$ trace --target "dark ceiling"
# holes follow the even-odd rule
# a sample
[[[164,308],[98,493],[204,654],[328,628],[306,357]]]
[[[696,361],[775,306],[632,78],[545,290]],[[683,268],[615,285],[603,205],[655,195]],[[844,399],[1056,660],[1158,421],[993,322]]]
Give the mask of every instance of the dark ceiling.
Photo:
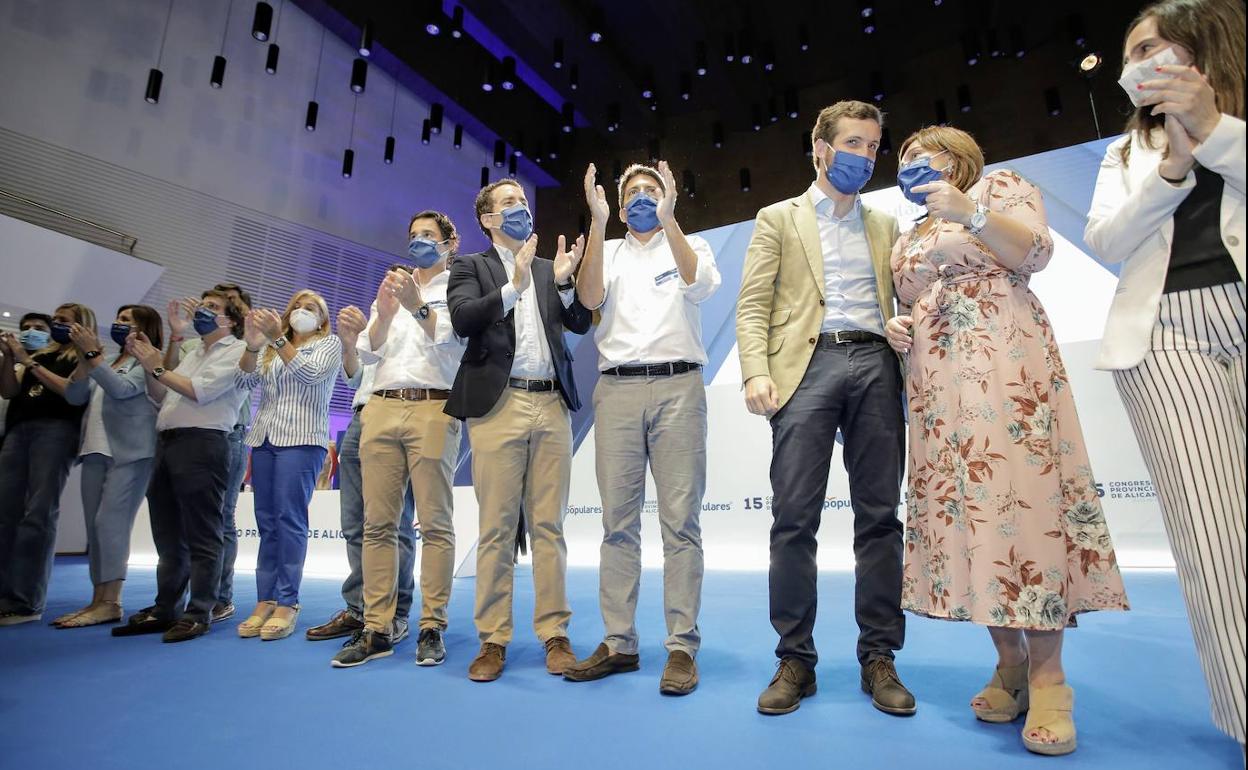
[[[538,184],[538,232],[574,232],[584,224],[581,182],[587,162],[596,162],[604,185],[628,162],[667,159],[682,183],[694,186],[677,207],[682,226],[690,232],[751,218],[761,206],[804,190],[813,173],[803,148],[818,109],[842,98],[877,99],[886,113],[892,145],[920,126],[944,120],[976,134],[991,163],[1097,138],[1088,94],[1094,96],[1103,135],[1119,131],[1129,104],[1115,83],[1122,37],[1140,2],[1057,0],[1037,4],[996,0],[905,0],[818,2],[811,0],[629,0],[625,2],[554,0],[481,0],[409,2],[386,0],[295,0],[353,45],[367,20],[396,74],[428,101],[449,100],[447,110],[489,147],[500,137]],[[1079,76],[1077,62],[1093,50],[1107,54],[1106,68],[1089,82]],[[894,184],[895,160],[881,155],[870,189]],[[515,89],[501,88],[508,55],[516,59]],[[462,37],[451,36],[456,5],[465,9]],[[749,191],[742,190],[743,170],[748,170]],[[487,78],[496,86],[489,93],[481,88]],[[564,132],[569,110],[575,126]],[[490,168],[493,179],[507,170]],[[425,31],[431,21],[441,34]]]

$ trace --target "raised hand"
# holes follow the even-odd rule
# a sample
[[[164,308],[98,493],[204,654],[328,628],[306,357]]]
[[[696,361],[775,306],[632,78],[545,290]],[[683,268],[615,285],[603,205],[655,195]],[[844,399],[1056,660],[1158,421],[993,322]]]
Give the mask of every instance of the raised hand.
[[[70,329],[70,338],[72,343],[83,353],[94,351],[100,351],[101,347],[97,333],[84,327],[77,323],[72,323]]]
[[[914,187],[913,192],[927,194],[926,205],[929,216],[964,225],[968,225],[976,209],[975,204],[967,195],[953,185],[943,180],[939,180]]]
[[[578,236],[571,249],[566,249],[566,238],[562,235],[558,236],[557,250],[554,262],[554,275],[556,284],[566,283],[573,275],[584,253],[585,239],[583,234]]]
[[[190,297],[170,300],[167,306],[167,315],[172,336],[185,338],[192,329],[193,316],[199,304],[198,300]]]
[[[517,293],[524,293],[531,281],[531,265],[536,253],[538,238],[536,234],[532,234],[515,256],[515,268],[512,283]]]
[[[401,306],[399,300],[394,291],[390,278],[391,273],[388,272],[379,286],[376,297],[376,301],[380,317],[388,321],[393,318]]]
[[[596,166],[590,162],[584,180],[584,187],[587,204],[591,214],[592,222],[597,225],[605,225],[609,218],[610,214],[609,204],[603,186],[595,184],[596,176]]]
[[[267,344],[268,340],[260,325],[259,318],[260,310],[252,310],[245,315],[244,332],[244,341],[249,349],[256,350]]]
[[[676,182],[667,161],[659,161],[658,169],[662,178],[664,190],[662,198],[659,200],[656,213],[660,223],[665,227],[675,222],[674,209],[678,194]]]
[[[160,350],[153,345],[144,333],[138,332],[127,336],[126,350],[149,372],[161,366],[163,362],[163,356]]]
[[[1195,164],[1193,153],[1195,143],[1178,118],[1171,114],[1166,114],[1164,124],[1167,140],[1168,151],[1166,156],[1159,165],[1158,172],[1163,177],[1176,180],[1185,178]]]
[[[385,277],[383,284],[398,301],[403,308],[409,312],[416,312],[424,303],[417,281],[414,274],[399,270],[391,270]]]
[[[340,310],[337,317],[337,332],[345,347],[354,347],[359,336],[367,326],[367,319],[363,312],[357,306],[347,305]]]
[[[277,339],[282,336],[282,322],[281,318],[277,313],[270,309],[260,309],[255,311],[255,324],[268,340],[272,341]]]
[[[1196,145],[1204,142],[1219,122],[1221,116],[1215,100],[1215,94],[1206,77],[1193,66],[1185,65],[1163,65],[1157,68],[1158,78],[1141,83],[1140,88],[1146,95],[1144,105],[1153,105],[1152,115],[1165,114],[1178,120]]]

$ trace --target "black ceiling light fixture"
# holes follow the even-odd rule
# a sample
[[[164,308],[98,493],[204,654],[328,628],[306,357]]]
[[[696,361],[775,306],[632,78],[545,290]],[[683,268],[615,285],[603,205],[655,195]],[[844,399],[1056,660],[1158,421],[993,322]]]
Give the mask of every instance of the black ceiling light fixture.
[[[684,169],[682,173],[682,184],[683,190],[687,196],[691,198],[696,196],[696,178],[692,169]]]
[[[449,29],[449,33],[452,38],[457,40],[462,38],[464,33],[463,27],[464,15],[464,7],[457,5],[452,9],[451,21]]]
[[[795,88],[790,88],[785,91],[784,99],[785,103],[785,112],[790,119],[795,119],[799,117],[799,111],[798,92]]]
[[[643,99],[650,99],[654,97],[655,88],[653,71],[648,69],[643,79],[640,94]]]
[[[773,95],[768,97],[768,121],[771,123],[779,122],[780,116],[776,97]]]
[[[549,140],[549,147],[547,153],[547,157],[552,160],[558,159],[559,155],[560,135],[558,131],[552,131]]]
[[[495,140],[493,151],[493,164],[495,168],[502,168],[506,162],[506,149],[505,142],[500,138]]]
[[[577,64],[573,63],[570,68],[569,71],[568,85],[571,90],[575,91],[579,89],[579,68]]]
[[[700,77],[706,76],[708,69],[707,47],[705,41],[699,40],[695,45],[695,72]]]
[[[657,162],[661,156],[661,147],[659,137],[651,137],[648,142],[647,149],[648,155],[648,159],[657,163]]]
[[[944,99],[937,99],[934,104],[934,108],[937,125],[948,125],[948,116],[946,103]]]
[[[392,165],[394,160],[396,141],[395,133],[394,129],[397,111],[397,99],[399,88],[398,79],[394,80],[394,91],[392,101],[392,110],[389,133],[386,138],[383,159],[384,164],[388,165]]]
[[[442,103],[438,102],[433,102],[430,107],[429,119],[432,132],[435,135],[440,135],[443,127],[444,111],[444,107]]]
[[[606,127],[609,132],[614,132],[619,128],[621,116],[621,106],[619,102],[612,102],[607,105],[607,125]]]
[[[722,122],[717,121],[712,124],[712,145],[717,149],[723,148],[724,143],[724,128]]]
[[[280,22],[285,0],[279,0],[278,9],[266,55],[265,72],[271,75],[275,75],[277,71],[280,54],[280,48],[277,43],[277,35],[280,29]]]
[[[596,4],[589,9],[589,40],[593,43],[597,44],[603,41],[606,27],[605,20],[605,16],[601,7]]]
[[[881,139],[878,150],[880,154],[888,155],[892,153],[893,147],[891,137],[891,133],[888,127],[884,127],[882,131]]]
[[[344,153],[342,168],[342,177],[345,179],[350,179],[353,173],[354,155],[353,145],[355,118],[358,105],[358,94],[353,100],[353,107],[348,146]]]
[[[443,17],[441,11],[441,0],[423,0],[421,4],[426,33],[431,36],[437,36],[441,34],[443,26]]]
[[[561,128],[564,133],[571,133],[574,127],[575,111],[574,105],[570,102],[564,102],[561,112]]]
[[[735,36],[730,32],[725,34],[724,57],[726,62],[731,63],[735,61],[736,57],[736,49]]]
[[[273,8],[269,3],[261,1],[256,4],[251,34],[254,39],[260,42],[266,42],[270,37],[271,29],[274,16],[273,12]]]
[[[487,60],[481,85],[481,89],[486,92],[492,92],[495,87],[495,83],[497,79],[497,67],[496,60],[491,57]]]
[[[957,89],[957,96],[960,113],[970,113],[972,109],[970,89],[967,84],[960,84]]]
[[[1051,87],[1045,90],[1044,95],[1046,106],[1046,110],[1051,117],[1056,117],[1062,115],[1062,103],[1058,87]]]
[[[810,46],[809,27],[804,23],[798,24],[798,43],[799,51],[806,52],[809,50]]]
[[[222,88],[225,71],[227,62],[224,56],[224,49],[226,40],[228,35],[229,23],[232,11],[233,0],[228,3],[224,30],[219,54],[214,57],[210,80],[210,85],[214,88],[218,89]]]
[[[350,87],[351,91],[358,95],[365,92],[368,70],[368,63],[366,59],[362,58],[357,58],[353,61],[350,82]]]
[[[513,152],[508,161],[508,176],[513,178],[517,176],[518,166],[518,153]]]
[[[870,0],[859,0],[858,4],[861,17],[868,18],[874,15],[874,3]]]
[[[864,34],[871,35],[875,33],[877,27],[876,22],[876,18],[874,14],[867,16],[862,17],[862,30]]]
[[[762,116],[762,110],[758,102],[751,105],[751,113],[752,119],[751,123],[753,130],[757,132],[761,130],[763,121]]]
[[[989,28],[986,33],[987,48],[989,53],[989,57],[994,59],[1001,58],[1005,55],[1004,47],[1001,45],[999,36],[996,28]]]
[[[319,74],[323,57],[326,29],[322,26],[322,31],[320,47],[318,55],[317,64],[314,80],[314,88],[312,99],[308,102],[305,117],[305,129],[310,132],[315,131],[317,124],[319,109],[319,105],[317,101],[317,93],[319,86]]]
[[[969,30],[963,35],[962,44],[963,56],[968,66],[973,66],[977,65],[982,57],[979,39],[979,35],[973,30]]]
[[[373,24],[371,20],[367,19],[362,23],[360,39],[357,48],[359,55],[366,58],[371,56],[373,45],[373,39],[374,35],[373,28]]]
[[[158,52],[156,66],[149,71],[144,98],[147,103],[156,105],[159,101],[163,77],[163,73],[160,69],[163,57],[163,51],[168,31],[171,21],[174,0],[170,0],[169,6]]]
[[[741,168],[739,172],[740,188],[742,192],[749,192],[751,188],[750,172],[749,168]]]
[[[511,91],[515,89],[517,75],[516,60],[513,56],[505,56],[502,60],[501,71],[501,75],[499,84],[504,91]]]
[[[1068,27],[1071,43],[1077,48],[1081,50],[1085,48],[1087,44],[1087,38],[1084,25],[1083,17],[1077,13],[1071,15],[1068,19]]]
[[[524,135],[522,131],[516,130],[511,143],[514,154],[520,157],[524,157]]]
[[[751,29],[747,27],[739,32],[738,37],[738,60],[741,64],[748,65],[752,63],[754,59],[753,40],[753,34]]]
[[[874,101],[881,102],[885,96],[885,92],[883,76],[882,72],[877,70],[870,73],[870,92]]]
[[[555,69],[562,69],[564,62],[564,42],[562,38],[555,38],[553,42],[553,59],[552,64]]]
[[[1020,25],[1016,25],[1011,28],[1010,39],[1015,58],[1023,58],[1026,54],[1026,48],[1023,29]]]
[[[431,143],[432,135],[432,128],[431,121],[427,118],[422,121],[421,140],[422,145],[428,145]]]
[[[456,124],[453,135],[453,140],[452,145],[454,149],[458,150],[462,149],[463,143],[463,128],[462,124]]]
[[[680,75],[680,96],[682,100],[687,101],[691,99],[692,77],[688,72],[682,72]]]
[[[486,187],[490,182],[490,172],[488,166],[482,166],[480,170],[479,183],[479,187]]]
[[[776,60],[776,53],[774,43],[768,42],[763,47],[762,54],[763,70],[769,72],[774,71]]]

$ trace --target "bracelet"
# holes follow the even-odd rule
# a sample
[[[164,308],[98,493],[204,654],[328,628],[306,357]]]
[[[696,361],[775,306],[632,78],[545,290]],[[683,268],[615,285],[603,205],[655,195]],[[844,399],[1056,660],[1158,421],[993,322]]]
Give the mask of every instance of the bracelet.
[[[246,349],[247,352],[253,354],[258,354],[264,347],[254,349],[248,346]]]
[[[1178,185],[1183,183],[1187,179],[1185,177],[1178,179],[1173,179],[1165,176],[1158,172],[1158,174],[1163,180],[1172,185]]]
[[[568,281],[567,283],[561,284],[556,283],[556,289],[559,291],[566,291],[574,289],[576,285],[574,281]]]

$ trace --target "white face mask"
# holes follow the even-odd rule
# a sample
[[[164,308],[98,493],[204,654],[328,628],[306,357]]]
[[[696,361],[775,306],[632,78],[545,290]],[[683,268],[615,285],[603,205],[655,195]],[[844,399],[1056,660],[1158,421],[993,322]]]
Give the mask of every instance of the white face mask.
[[[1172,77],[1155,71],[1157,67],[1167,65],[1176,65],[1180,63],[1172,45],[1149,58],[1141,61],[1126,65],[1118,82],[1136,107],[1142,106],[1142,102],[1149,96],[1148,92],[1140,90],[1138,86],[1146,81],[1160,79],[1165,79]]]
[[[320,325],[319,319],[317,315],[303,308],[297,308],[291,312],[289,320],[290,326],[296,333],[306,334],[316,330]]]

